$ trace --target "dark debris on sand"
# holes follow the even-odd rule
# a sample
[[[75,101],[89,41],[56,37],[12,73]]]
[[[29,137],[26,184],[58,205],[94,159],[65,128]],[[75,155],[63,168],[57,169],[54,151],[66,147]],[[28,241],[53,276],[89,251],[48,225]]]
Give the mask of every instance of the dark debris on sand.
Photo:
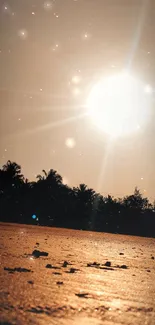
[[[57,281],[56,284],[59,285],[63,285],[63,281]]]
[[[66,261],[64,261],[62,267],[67,267],[67,266],[71,264]]]
[[[34,281],[30,280],[26,282],[28,282],[28,283],[33,285],[34,283]]]
[[[80,298],[88,298],[89,293],[78,293],[74,295],[78,296]]]
[[[111,267],[111,263],[112,262],[108,261],[104,264],[106,267]]]
[[[47,263],[46,268],[53,269],[60,269],[60,267],[54,266],[52,264],[48,264]]]
[[[13,268],[4,267],[4,271],[5,270],[11,273],[16,272],[34,272],[28,269],[19,267]]]
[[[48,253],[43,251],[35,250],[32,252],[32,254],[35,258],[39,258],[41,256],[48,256]]]
[[[70,268],[70,270],[65,273],[75,273],[79,271],[79,269],[74,268]]]
[[[87,264],[87,267],[93,267],[98,269],[107,270],[113,270],[115,269],[111,267],[111,263],[112,262],[108,261],[104,264],[101,264],[96,262],[90,263]]]
[[[92,263],[87,263],[87,267],[99,267],[100,265],[100,263],[94,262]]]
[[[119,265],[111,267],[111,263],[112,262],[108,261],[106,262],[103,264],[102,264],[95,262],[91,263],[87,263],[87,267],[93,267],[98,269],[107,270],[105,271],[109,270],[113,270],[112,271],[117,269],[118,268],[125,269],[129,268],[125,265],[121,265],[121,266]]]
[[[61,273],[59,272],[53,272],[54,275],[61,275]]]
[[[125,269],[129,268],[125,265],[121,265],[120,268]]]

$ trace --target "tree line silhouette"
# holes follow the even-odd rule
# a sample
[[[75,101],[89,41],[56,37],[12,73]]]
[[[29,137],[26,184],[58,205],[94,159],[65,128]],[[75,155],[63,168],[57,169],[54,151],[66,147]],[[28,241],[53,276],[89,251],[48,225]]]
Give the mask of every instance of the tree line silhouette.
[[[38,175],[35,181],[31,182],[22,175],[21,170],[21,166],[14,162],[8,161],[0,170],[0,221],[29,224],[37,224],[47,226],[59,227],[107,232],[144,236],[151,237],[155,237],[155,204],[151,204],[148,199],[143,197],[139,189],[135,187],[134,194],[121,198],[114,198],[109,195],[105,197],[83,184],[72,188],[63,184],[63,179],[55,170],[51,169],[47,172],[43,169],[42,175]]]

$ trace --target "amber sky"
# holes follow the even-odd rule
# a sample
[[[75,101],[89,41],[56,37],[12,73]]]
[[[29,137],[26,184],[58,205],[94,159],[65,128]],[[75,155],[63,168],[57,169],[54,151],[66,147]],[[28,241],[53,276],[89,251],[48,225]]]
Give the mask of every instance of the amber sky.
[[[107,157],[107,136],[96,128],[87,117],[78,118],[84,113],[86,99],[92,85],[106,73],[111,74],[118,72],[130,65],[131,72],[147,84],[154,88],[155,78],[155,0],[57,0],[53,1],[33,0],[0,0],[0,163],[1,167],[8,159],[21,164],[23,173],[31,180],[43,169],[55,168],[70,185],[77,185],[83,182],[104,194],[109,193],[116,196],[122,196],[132,192],[136,184],[152,201],[155,196],[155,118],[153,105],[150,118],[145,127],[137,134],[127,138],[123,138],[113,144]]]

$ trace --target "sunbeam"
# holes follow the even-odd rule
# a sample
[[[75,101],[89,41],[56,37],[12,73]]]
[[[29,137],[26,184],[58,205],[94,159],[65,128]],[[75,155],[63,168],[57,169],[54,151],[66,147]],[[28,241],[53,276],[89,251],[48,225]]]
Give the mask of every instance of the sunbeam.
[[[79,119],[81,119],[85,117],[86,115],[86,113],[84,113],[79,115],[70,117],[65,119],[53,122],[40,126],[36,127],[33,129],[28,129],[22,132],[21,132],[14,134],[8,135],[12,137],[13,136],[17,137],[20,136],[27,136],[38,133],[45,131],[54,129],[55,128],[63,126],[69,123],[75,122]]]
[[[142,33],[143,31],[147,16],[150,0],[143,0],[141,7],[141,8],[137,25],[133,39],[131,50],[130,49],[129,55],[127,59],[127,70],[130,70],[131,67],[137,50],[140,42]]]

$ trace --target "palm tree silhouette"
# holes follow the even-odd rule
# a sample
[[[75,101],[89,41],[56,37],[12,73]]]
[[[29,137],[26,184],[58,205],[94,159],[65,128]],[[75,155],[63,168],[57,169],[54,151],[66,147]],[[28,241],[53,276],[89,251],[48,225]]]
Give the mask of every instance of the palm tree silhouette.
[[[143,196],[138,188],[136,187],[133,194],[121,198],[115,198],[110,195],[104,197],[96,192],[85,184],[81,184],[77,187],[72,188],[63,184],[61,175],[54,169],[47,171],[43,169],[42,174],[37,176],[37,181],[31,182],[22,175],[20,165],[9,160],[0,170],[0,221],[35,224],[37,222],[31,216],[36,215],[39,224],[43,225],[63,227],[88,230],[93,230],[138,235],[155,237],[155,203],[151,204],[148,199]]]
[[[15,163],[16,162],[11,162],[9,159],[8,162],[4,165],[3,166],[1,171],[0,169],[0,181],[1,185],[2,183],[6,186],[12,185],[17,186],[18,186],[24,183],[24,177],[21,173],[21,166]]]

